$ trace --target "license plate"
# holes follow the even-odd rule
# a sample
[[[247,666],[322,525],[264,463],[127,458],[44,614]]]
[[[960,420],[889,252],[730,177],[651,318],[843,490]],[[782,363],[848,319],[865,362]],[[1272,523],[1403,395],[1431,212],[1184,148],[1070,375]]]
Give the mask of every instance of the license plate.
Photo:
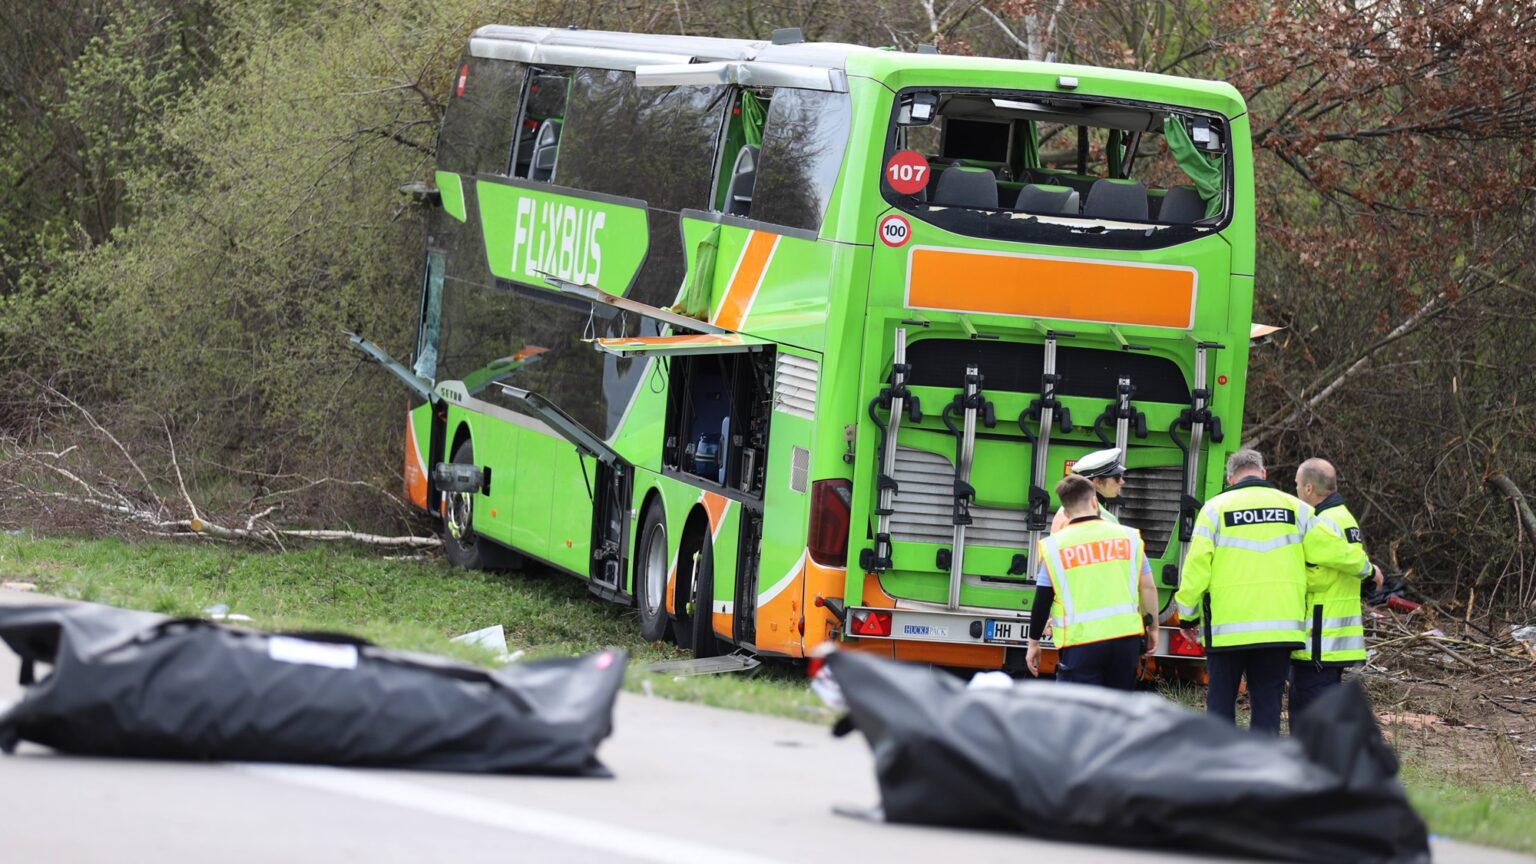
[[[989,619],[985,621],[984,641],[994,643],[1021,645],[1027,644],[1028,636],[1028,622],[1015,619]]]

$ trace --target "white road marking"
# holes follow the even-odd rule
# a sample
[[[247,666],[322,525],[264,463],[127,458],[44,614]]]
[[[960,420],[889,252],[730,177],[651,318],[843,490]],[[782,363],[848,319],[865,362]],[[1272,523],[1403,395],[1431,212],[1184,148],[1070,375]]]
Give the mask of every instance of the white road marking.
[[[606,822],[404,782],[366,772],[315,766],[243,764],[234,767],[250,774],[280,782],[312,788],[556,841],[565,845],[614,854],[626,859],[668,864],[783,864],[778,860],[647,832],[620,827]]]

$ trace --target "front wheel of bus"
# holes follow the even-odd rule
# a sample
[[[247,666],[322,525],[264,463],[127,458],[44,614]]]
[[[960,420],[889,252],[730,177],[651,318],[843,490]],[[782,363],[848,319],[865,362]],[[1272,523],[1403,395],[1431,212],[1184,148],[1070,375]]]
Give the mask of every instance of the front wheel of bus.
[[[639,569],[635,577],[634,593],[640,617],[639,631],[642,638],[651,643],[665,638],[668,621],[665,605],[665,596],[669,574],[669,562],[664,508],[655,500],[647,506],[640,533],[640,554],[638,558]]]
[[[444,493],[444,500],[441,536],[446,557],[452,566],[473,570],[503,570],[518,569],[523,563],[520,555],[476,534],[472,528],[475,493]],[[453,462],[460,464],[474,464],[472,441],[464,440],[454,451]]]

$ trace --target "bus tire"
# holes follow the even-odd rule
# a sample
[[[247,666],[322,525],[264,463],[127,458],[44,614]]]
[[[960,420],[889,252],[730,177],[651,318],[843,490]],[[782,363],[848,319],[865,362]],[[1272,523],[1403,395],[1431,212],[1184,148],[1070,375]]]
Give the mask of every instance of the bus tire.
[[[524,562],[521,555],[473,532],[472,523],[475,495],[471,493],[444,493],[444,511],[440,533],[446,558],[452,566],[472,570],[509,570],[520,569]],[[474,464],[472,440],[466,439],[455,448],[452,461],[458,464]]]
[[[696,658],[716,657],[720,654],[720,643],[714,632],[712,623],[713,577],[713,544],[710,532],[706,530],[695,576],[692,616],[692,650]]]
[[[670,570],[667,544],[665,510],[659,500],[653,500],[647,505],[641,526],[634,584],[634,594],[640,620],[639,632],[642,638],[650,643],[665,639],[668,622],[665,597]]]

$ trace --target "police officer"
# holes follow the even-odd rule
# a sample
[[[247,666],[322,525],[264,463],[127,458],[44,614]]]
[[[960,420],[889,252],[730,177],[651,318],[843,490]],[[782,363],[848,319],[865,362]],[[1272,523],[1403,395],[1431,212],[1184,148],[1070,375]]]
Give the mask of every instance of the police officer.
[[[1118,448],[1109,448],[1088,453],[1073,464],[1072,473],[1090,480],[1097,495],[1097,510],[1100,517],[1108,522],[1118,524],[1118,518],[1105,506],[1104,502],[1118,497],[1123,489],[1125,469],[1122,463],[1122,451]],[[1057,533],[1070,522],[1064,505],[1054,517],[1051,529],[1052,534]]]
[[[1157,595],[1139,531],[1102,519],[1092,482],[1075,474],[1066,476],[1054,490],[1070,520],[1068,526],[1040,542],[1040,565],[1025,662],[1032,675],[1039,675],[1040,642],[1048,609],[1058,655],[1057,678],[1062,681],[1101,685],[1128,690],[1134,689],[1145,632],[1149,654],[1155,648]]]
[[[1334,466],[1321,458],[1311,458],[1299,465],[1295,479],[1297,496],[1315,509],[1313,531],[1333,537],[1333,542],[1325,547],[1335,553],[1327,564],[1312,560],[1321,542],[1314,543],[1314,554],[1308,558],[1306,646],[1293,653],[1289,712],[1292,725],[1303,710],[1331,687],[1340,683],[1344,667],[1361,664],[1366,660],[1361,599],[1361,580],[1373,576],[1378,591],[1382,583],[1381,571],[1365,560],[1359,526],[1337,489],[1337,476]]]
[[[1183,628],[1200,626],[1208,660],[1207,712],[1235,723],[1235,705],[1239,684],[1246,678],[1254,730],[1278,734],[1282,696],[1292,653],[1306,645],[1306,561],[1338,567],[1360,567],[1365,559],[1324,531],[1315,531],[1311,506],[1269,484],[1261,454],[1244,448],[1233,453],[1226,464],[1228,490],[1212,498],[1200,511],[1186,554],[1180,585],[1174,597]]]

